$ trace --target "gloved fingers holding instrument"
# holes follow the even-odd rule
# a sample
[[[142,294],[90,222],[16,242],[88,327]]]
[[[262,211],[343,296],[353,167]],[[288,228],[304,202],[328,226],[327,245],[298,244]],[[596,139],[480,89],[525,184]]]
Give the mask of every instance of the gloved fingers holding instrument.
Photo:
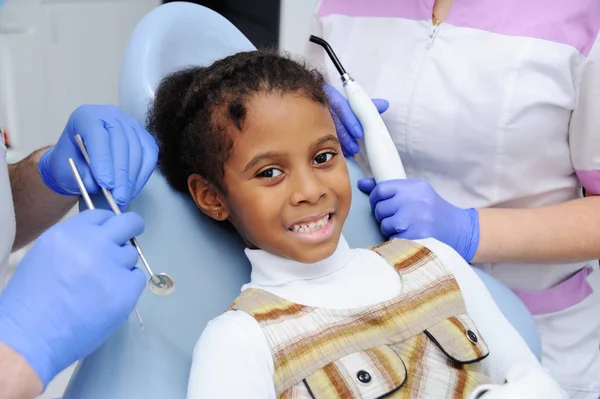
[[[364,136],[363,127],[353,111],[348,101],[337,89],[326,83],[325,90],[331,105],[331,111],[335,124],[337,133],[344,156],[351,157],[357,154],[360,148],[357,140]],[[373,102],[380,114],[384,113],[389,107],[388,101],[381,99],[372,99]]]
[[[0,298],[0,341],[12,348],[26,360],[45,386],[62,370],[95,350],[123,323],[134,308],[145,286],[146,278],[143,271],[135,267],[138,257],[136,249],[127,242],[144,231],[144,222],[138,215],[131,213],[118,215],[106,210],[88,210],[52,227],[42,234],[20,263]]]
[[[68,164],[68,159],[72,158],[81,174],[86,189],[91,193],[99,192],[98,184],[111,191],[120,207],[125,207],[140,191],[151,175],[157,162],[158,148],[152,136],[133,118],[127,115],[116,106],[108,105],[84,105],[74,111],[56,145],[48,150],[42,157],[39,163],[39,171],[45,184],[57,194],[77,196],[81,194]],[[90,154],[91,168],[87,165],[78,148],[74,136],[81,135]]]
[[[359,180],[358,185],[359,189],[369,195],[370,205],[385,237],[411,239],[434,238],[452,247],[468,262],[472,260],[476,252],[479,242],[479,218],[477,209],[462,209],[451,204],[441,197],[426,181],[419,179],[395,180],[384,181],[376,184],[373,178]]]

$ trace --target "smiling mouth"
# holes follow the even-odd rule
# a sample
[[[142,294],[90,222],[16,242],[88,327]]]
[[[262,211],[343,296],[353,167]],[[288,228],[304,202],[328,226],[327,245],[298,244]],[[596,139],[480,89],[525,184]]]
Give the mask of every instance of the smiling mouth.
[[[318,219],[312,221],[299,223],[292,225],[288,230],[292,232],[299,233],[308,233],[315,232],[319,230],[328,225],[330,220],[334,213],[329,213]]]

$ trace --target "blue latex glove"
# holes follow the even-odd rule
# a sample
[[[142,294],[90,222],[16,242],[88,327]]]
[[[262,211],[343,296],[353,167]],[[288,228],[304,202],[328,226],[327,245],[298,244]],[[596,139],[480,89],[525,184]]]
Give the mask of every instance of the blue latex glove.
[[[334,120],[338,137],[339,138],[343,154],[347,157],[351,157],[358,153],[360,148],[357,139],[362,138],[364,134],[362,126],[352,110],[348,101],[339,91],[332,86],[327,84],[324,88],[331,104],[331,110]],[[374,99],[372,100],[380,114],[384,113],[389,107],[388,101],[381,99]]]
[[[478,213],[476,209],[461,209],[447,202],[425,180],[415,179],[386,181],[376,184],[373,178],[359,180],[358,185],[360,190],[370,195],[369,199],[376,218],[380,224],[381,230],[386,237],[411,239],[434,238],[447,244],[453,248],[468,262],[472,260],[479,244],[480,230]]]
[[[103,343],[127,318],[135,306],[145,286],[145,274],[135,267],[138,256],[133,246],[126,244],[128,240],[142,232],[144,228],[143,220],[136,214],[128,213],[117,216],[107,210],[94,210],[84,212],[54,226],[41,235],[32,248],[21,261],[5,290],[0,296],[0,340],[20,354],[37,373],[45,386],[61,371],[76,361],[88,355]]]
[[[63,195],[81,195],[68,163],[68,158],[73,158],[81,174],[87,190],[92,194],[100,191],[96,181],[103,187],[111,190],[118,204],[124,207],[139,193],[155,169],[158,155],[158,148],[154,139],[138,122],[121,111],[118,107],[110,105],[99,106],[85,105],[76,109],[72,114],[57,144],[44,154],[39,163],[39,172],[45,184],[56,193]],[[92,170],[88,167],[79,150],[74,139],[75,134],[81,134],[90,156]]]

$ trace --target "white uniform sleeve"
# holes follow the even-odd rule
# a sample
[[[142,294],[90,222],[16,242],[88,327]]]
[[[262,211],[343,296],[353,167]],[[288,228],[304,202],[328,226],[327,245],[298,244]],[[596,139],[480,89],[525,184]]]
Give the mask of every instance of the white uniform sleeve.
[[[275,399],[276,395],[273,381],[274,367],[268,343],[258,323],[247,313],[240,311],[228,311],[209,322],[195,347],[188,385],[187,399],[204,399],[211,398],[234,399],[242,398],[247,399]]]
[[[572,114],[569,131],[569,142],[571,153],[572,163],[579,179],[588,192],[600,195],[600,72],[600,35],[587,55],[577,70],[577,98],[574,110]]]
[[[456,252],[452,248],[441,242],[434,239],[426,239],[417,241],[427,247],[439,258],[454,276],[461,289],[468,313],[487,343],[491,355],[482,361],[487,375],[496,383],[503,382],[512,366],[517,363],[523,363],[542,368],[536,358],[520,335],[501,312],[485,285],[466,261]]]
[[[518,363],[513,366],[506,377],[506,383],[502,384],[488,384],[479,386],[469,395],[468,399],[568,399],[568,394],[552,379],[548,373],[538,367],[523,363]]]

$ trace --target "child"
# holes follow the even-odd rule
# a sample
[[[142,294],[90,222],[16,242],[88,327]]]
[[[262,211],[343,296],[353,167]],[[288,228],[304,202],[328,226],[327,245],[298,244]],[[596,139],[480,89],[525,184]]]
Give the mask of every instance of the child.
[[[503,381],[510,366],[519,361],[540,367],[520,337],[504,317],[470,267],[452,249],[433,239],[414,242],[395,240],[369,250],[350,249],[341,232],[351,206],[351,185],[320,74],[267,50],[233,54],[207,68],[196,67],[177,72],[162,80],[149,116],[149,128],[161,144],[159,167],[172,187],[191,196],[203,213],[218,221],[229,221],[247,243],[246,254],[252,266],[251,280],[228,310],[208,324],[195,349],[187,398],[344,398],[409,397],[465,397],[480,384]]]

